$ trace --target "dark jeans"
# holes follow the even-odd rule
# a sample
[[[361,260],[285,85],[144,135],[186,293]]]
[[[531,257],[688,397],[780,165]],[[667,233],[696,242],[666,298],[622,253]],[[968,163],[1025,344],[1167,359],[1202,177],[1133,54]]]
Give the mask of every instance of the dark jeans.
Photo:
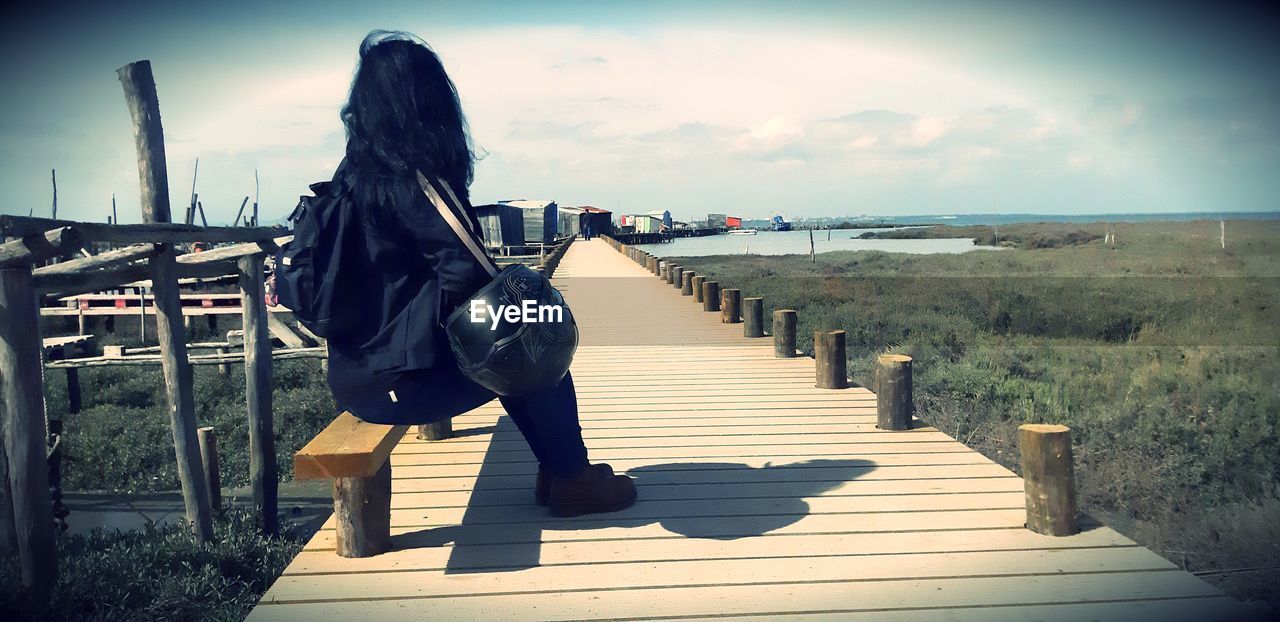
[[[366,422],[394,425],[415,425],[436,422],[470,411],[492,400],[496,394],[466,378],[453,364],[443,363],[436,369],[376,374],[330,370],[328,380],[338,405]],[[567,374],[558,385],[529,395],[518,397],[498,397],[501,403],[528,443],[536,458],[545,469],[558,476],[567,477],[578,474],[589,463],[578,418],[576,395],[571,376]]]

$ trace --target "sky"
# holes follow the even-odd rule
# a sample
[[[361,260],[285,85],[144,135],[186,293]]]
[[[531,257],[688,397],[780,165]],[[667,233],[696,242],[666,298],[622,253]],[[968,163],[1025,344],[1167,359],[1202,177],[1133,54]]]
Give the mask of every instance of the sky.
[[[0,27],[0,81],[7,89],[0,101],[0,213],[51,215],[51,169],[57,169],[59,217],[104,222],[116,195],[121,222],[140,222],[137,169],[130,120],[115,69],[142,58],[153,63],[164,125],[173,213],[179,220],[190,197],[194,162],[199,157],[197,191],[211,224],[228,224],[260,173],[262,223],[282,222],[310,183],[328,179],[344,153],[345,138],[338,114],[347,94],[361,38],[373,28],[400,29],[418,34],[439,53],[458,89],[477,155],[473,203],[523,198],[602,207],[626,214],[668,208],[678,220],[723,212],[748,218],[983,213],[1106,213],[1280,211],[1280,72],[1269,66],[1280,58],[1279,20],[1250,4],[972,2],[422,2],[366,3],[229,1],[220,3],[73,3],[15,9]]]

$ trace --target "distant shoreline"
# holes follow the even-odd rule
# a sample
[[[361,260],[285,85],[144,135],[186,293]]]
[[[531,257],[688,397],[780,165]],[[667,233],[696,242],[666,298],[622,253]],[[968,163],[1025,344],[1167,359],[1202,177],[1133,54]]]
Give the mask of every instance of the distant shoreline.
[[[1026,223],[1067,223],[1078,224],[1101,223],[1126,223],[1179,222],[1233,220],[1280,220],[1280,211],[1266,212],[1191,212],[1143,213],[1057,214],[1005,213],[987,213],[899,216],[843,216],[820,219],[816,222],[810,219],[798,218],[793,223],[797,229],[807,228],[811,225],[828,228],[836,228],[843,222],[849,222],[848,229],[895,228],[907,226],[964,226],[973,225],[1002,226]],[[757,221],[751,219],[750,223],[753,227]],[[763,220],[761,226],[769,226]]]

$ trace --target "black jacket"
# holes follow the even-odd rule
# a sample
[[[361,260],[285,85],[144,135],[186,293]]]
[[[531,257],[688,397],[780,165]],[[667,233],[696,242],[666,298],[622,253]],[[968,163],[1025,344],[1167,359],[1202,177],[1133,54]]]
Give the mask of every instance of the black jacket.
[[[489,281],[489,275],[464,246],[424,194],[414,178],[369,177],[344,164],[339,167],[329,191],[344,193],[360,217],[365,247],[350,267],[364,275],[357,290],[349,293],[349,303],[360,307],[365,321],[354,331],[329,339],[331,372],[365,374],[432,368],[443,361],[452,364],[452,356],[440,325],[449,312]],[[463,197],[465,213],[480,231],[477,217]],[[465,188],[455,189],[461,197],[465,196]]]

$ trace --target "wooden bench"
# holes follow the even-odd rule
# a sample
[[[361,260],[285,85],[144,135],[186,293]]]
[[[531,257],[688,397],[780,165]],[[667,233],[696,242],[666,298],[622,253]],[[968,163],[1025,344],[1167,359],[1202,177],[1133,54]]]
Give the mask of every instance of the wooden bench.
[[[408,426],[392,426],[366,423],[345,411],[294,455],[294,479],[332,479],[337,555],[345,557],[365,557],[379,554],[390,549],[390,505],[392,481],[389,454],[406,433]]]

